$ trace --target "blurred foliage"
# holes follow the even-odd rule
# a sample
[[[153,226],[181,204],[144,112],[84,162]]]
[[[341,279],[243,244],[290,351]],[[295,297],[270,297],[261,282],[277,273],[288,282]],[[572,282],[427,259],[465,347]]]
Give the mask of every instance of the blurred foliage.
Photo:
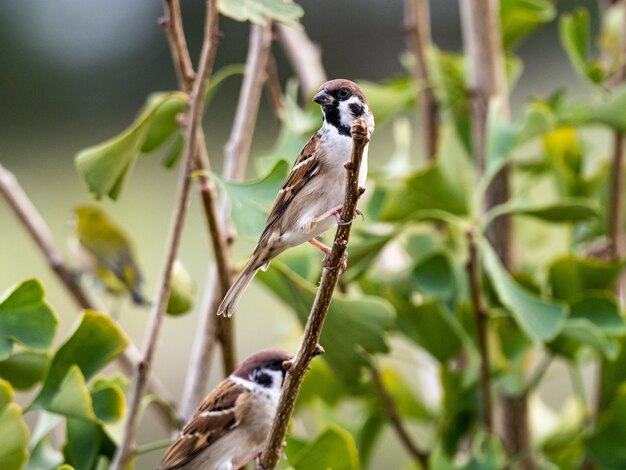
[[[597,40],[599,55],[595,57],[589,14],[584,8],[558,16],[553,2],[542,0],[501,0],[500,17],[509,84],[514,87],[523,65],[515,49],[541,25],[558,20],[562,46],[575,71],[591,85],[587,96],[572,101],[563,89],[528,101],[517,119],[507,122],[498,117],[499,101],[489,102],[486,169],[482,177],[473,158],[466,57],[434,48],[427,52],[433,88],[442,112],[439,155],[428,163],[413,159],[413,132],[409,117],[415,113],[417,91],[424,87],[407,76],[391,77],[382,83],[360,82],[381,127],[393,126],[394,149],[383,168],[371,169],[366,200],[361,203],[368,221],[355,223],[349,250],[349,265],[331,306],[321,340],[327,354],[315,360],[305,379],[296,410],[296,419],[307,423],[305,436],[300,425],[287,439],[285,468],[305,469],[354,469],[368,466],[391,420],[371,379],[374,367],[403,422],[434,470],[517,468],[525,455],[507,455],[499,436],[487,434],[480,419],[479,348],[467,273],[468,237],[476,240],[483,288],[480,293],[488,311],[488,340],[492,350],[490,367],[493,391],[528,397],[537,429],[530,451],[541,468],[577,469],[587,457],[606,469],[626,467],[622,442],[626,426],[626,329],[622,308],[613,288],[624,269],[624,260],[596,259],[589,253],[606,253],[608,165],[605,156],[593,154],[585,129],[592,127],[626,133],[626,87],[607,86],[623,65],[624,5],[611,6],[604,14]],[[54,348],[58,320],[37,280],[28,280],[4,294],[0,303],[0,435],[11,437],[0,440],[0,469],[70,467],[77,469],[107,468],[119,438],[116,427],[125,413],[124,380],[101,375],[101,370],[126,347],[127,339],[114,321],[104,314],[86,310],[66,340]],[[139,155],[162,154],[165,168],[172,168],[182,152],[183,138],[177,117],[186,107],[186,95],[177,91],[150,95],[134,123],[115,137],[77,153],[74,163],[93,197],[120,200]],[[291,163],[321,119],[315,105],[299,106],[296,81],[287,83],[281,128],[273,148],[255,160],[259,177],[242,183],[215,179],[231,206],[233,223],[244,238],[256,239]],[[282,255],[257,279],[290,309],[301,324],[306,323],[321,270],[319,253],[301,248]],[[562,363],[577,377],[582,367],[592,362],[602,364],[600,406],[591,420],[577,382],[561,411],[549,414],[537,393],[545,368],[532,375],[529,365],[539,357]],[[484,235],[489,222],[503,215],[511,215],[516,231],[529,218],[539,233],[557,227],[566,235],[558,239],[516,240],[517,270],[508,273]],[[303,9],[289,0],[240,1],[220,1],[222,13],[238,20],[262,24],[266,16],[298,28]],[[514,182],[512,200],[483,212],[484,197],[490,182],[503,166],[510,165]],[[194,279],[179,265],[168,310],[178,315],[193,308]],[[35,397],[23,412],[37,414],[37,424],[29,433],[13,391],[30,391]],[[244,70],[235,64],[215,73],[209,83],[206,105],[222,82]],[[437,369],[436,385],[424,385],[414,359],[426,357]],[[64,445],[53,447],[49,434],[59,426],[65,429]],[[438,403],[424,398],[434,390],[442,393]],[[407,461],[407,468],[419,468],[419,463]]]

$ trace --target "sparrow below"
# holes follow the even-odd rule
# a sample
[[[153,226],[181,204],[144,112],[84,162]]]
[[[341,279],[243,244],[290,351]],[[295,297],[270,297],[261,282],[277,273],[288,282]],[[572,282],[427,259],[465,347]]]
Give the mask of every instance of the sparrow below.
[[[343,164],[349,160],[352,149],[351,126],[359,118],[366,122],[369,135],[374,129],[374,118],[362,90],[354,83],[348,80],[338,79],[324,83],[313,100],[321,106],[323,115],[323,125],[302,149],[276,198],[257,246],[218,308],[217,314],[231,317],[242,294],[259,269],[266,269],[273,258],[287,249],[308,241],[328,255],[331,249],[314,239],[337,223],[346,224],[339,216],[345,196],[346,172]],[[364,187],[367,174],[367,162],[368,146],[364,149],[359,176],[359,186]]]
[[[266,349],[258,352],[249,357],[227,378],[223,381],[206,397],[167,452],[158,470],[229,470],[239,468],[256,457],[262,449],[271,428],[275,415],[286,371],[292,357],[288,352],[278,349]]]

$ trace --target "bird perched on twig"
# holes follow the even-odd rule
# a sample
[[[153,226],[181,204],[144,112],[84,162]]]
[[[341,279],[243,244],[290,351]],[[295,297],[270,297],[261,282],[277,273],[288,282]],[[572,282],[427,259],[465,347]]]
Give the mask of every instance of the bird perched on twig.
[[[115,295],[120,295],[128,292],[136,305],[148,305],[147,301],[141,292],[142,277],[131,242],[124,232],[106,213],[96,206],[87,205],[75,208],[74,236],[70,241],[70,246],[79,269],[90,274],[110,292]]]
[[[243,292],[259,269],[266,269],[272,259],[285,250],[308,241],[328,255],[331,249],[315,239],[336,223],[343,224],[351,222],[341,220],[340,213],[345,196],[346,174],[344,163],[349,160],[352,148],[351,126],[357,119],[363,119],[367,125],[369,135],[374,129],[374,118],[362,90],[354,83],[348,80],[331,80],[322,85],[313,100],[321,106],[323,117],[323,126],[308,142],[298,156],[274,203],[256,248],[218,308],[218,315],[231,316]],[[369,149],[365,146],[359,176],[359,186],[364,186],[367,174],[367,154]]]
[[[268,349],[257,352],[248,358],[227,378],[223,381],[206,397],[167,452],[158,470],[228,470],[239,468],[256,457],[262,449],[275,417],[286,370],[292,357],[288,352],[278,349]]]

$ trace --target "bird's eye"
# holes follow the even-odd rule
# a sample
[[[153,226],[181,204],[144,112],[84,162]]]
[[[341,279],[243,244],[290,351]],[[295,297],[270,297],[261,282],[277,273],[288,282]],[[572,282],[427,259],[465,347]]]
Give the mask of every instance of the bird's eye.
[[[346,88],[340,88],[338,92],[338,97],[341,99],[345,99],[349,97],[350,95],[350,91]]]

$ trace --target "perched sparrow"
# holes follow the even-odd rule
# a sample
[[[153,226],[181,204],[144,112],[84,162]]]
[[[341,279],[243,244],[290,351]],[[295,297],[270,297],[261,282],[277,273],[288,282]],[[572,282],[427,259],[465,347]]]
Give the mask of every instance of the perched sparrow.
[[[134,303],[140,305],[148,304],[141,292],[142,275],[136,261],[132,244],[122,228],[115,223],[106,213],[96,206],[82,206],[75,209],[74,238],[70,240],[70,247],[73,252],[75,260],[80,270],[90,274],[110,292],[114,295],[129,293]]]
[[[223,381],[206,397],[166,454],[160,466],[160,470],[229,470],[240,467],[251,460],[261,451],[269,432],[275,416],[285,374],[285,361],[290,361],[292,357],[289,353],[278,349],[268,349],[257,352],[245,360],[234,373]]]
[[[349,160],[352,148],[351,127],[355,120],[362,119],[366,122],[370,134],[374,128],[374,119],[362,90],[354,82],[339,79],[326,82],[312,100],[321,105],[324,120],[321,128],[306,144],[296,160],[274,203],[257,246],[250,258],[218,308],[218,315],[231,316],[240,297],[259,269],[266,269],[272,259],[285,250],[308,241],[328,255],[331,249],[314,239],[337,223],[344,223],[339,216],[345,195],[346,174],[344,163]],[[367,156],[368,150],[367,145],[364,149],[359,177],[359,185],[364,186],[367,174]]]

